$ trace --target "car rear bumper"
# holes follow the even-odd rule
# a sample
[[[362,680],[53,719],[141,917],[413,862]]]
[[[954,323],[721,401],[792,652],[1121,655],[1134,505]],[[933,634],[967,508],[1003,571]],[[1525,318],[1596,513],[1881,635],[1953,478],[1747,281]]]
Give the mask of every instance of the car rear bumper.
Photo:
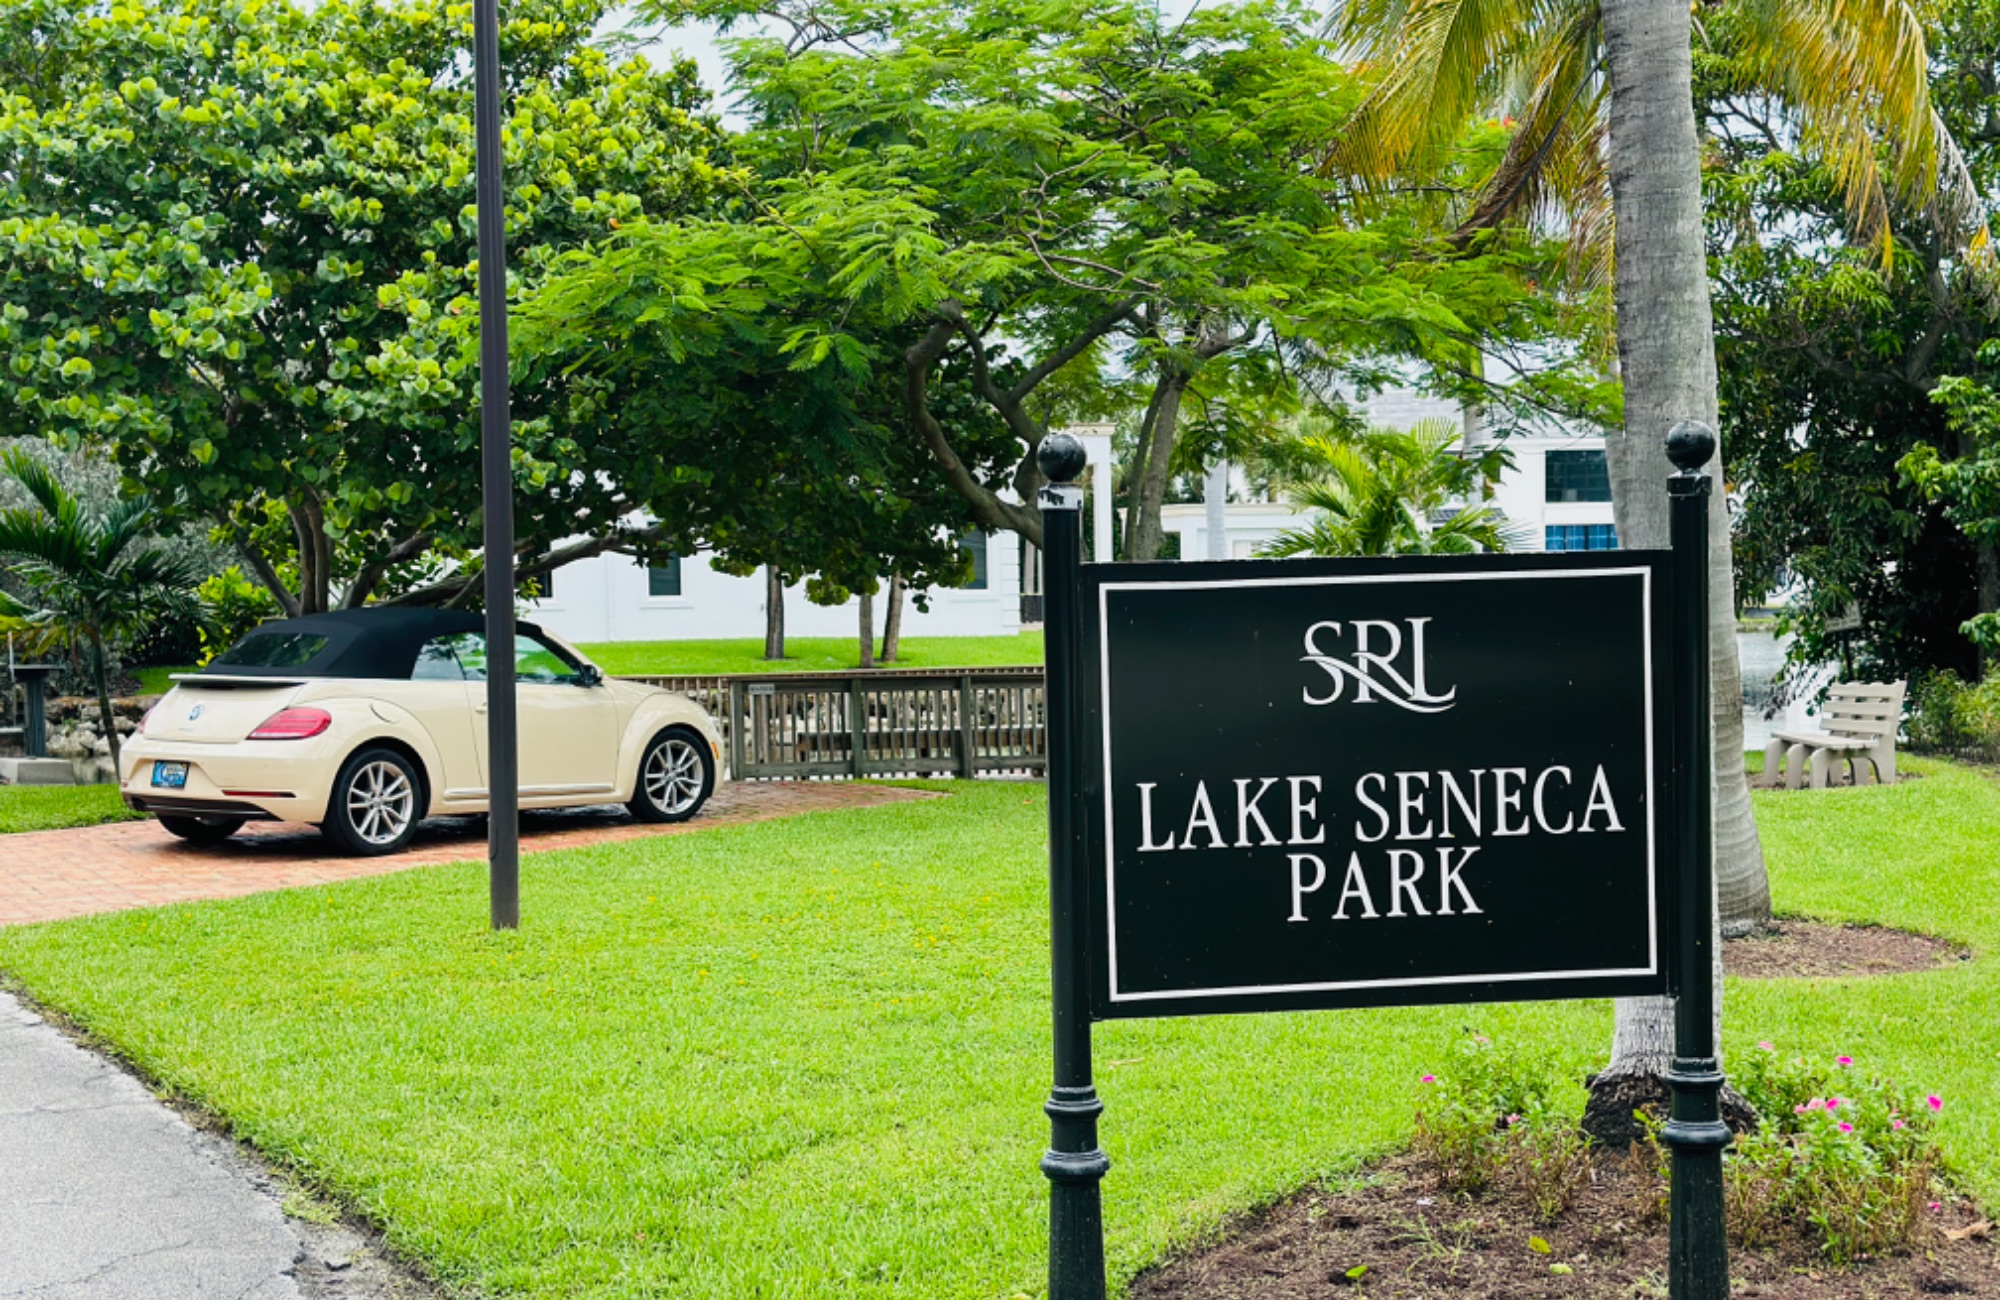
[[[317,823],[324,818],[329,791],[320,787],[331,760],[314,741],[244,741],[223,746],[133,738],[121,750],[120,792],[128,806],[146,812],[175,812]],[[188,766],[185,786],[157,787],[152,784],[155,762],[185,762]]]

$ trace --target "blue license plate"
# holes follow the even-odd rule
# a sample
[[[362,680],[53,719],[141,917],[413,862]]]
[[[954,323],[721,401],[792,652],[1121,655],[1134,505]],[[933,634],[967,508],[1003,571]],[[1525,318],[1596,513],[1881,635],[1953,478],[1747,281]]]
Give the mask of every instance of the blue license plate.
[[[155,761],[153,768],[152,785],[157,788],[179,789],[185,786],[188,773],[188,763],[182,762]]]

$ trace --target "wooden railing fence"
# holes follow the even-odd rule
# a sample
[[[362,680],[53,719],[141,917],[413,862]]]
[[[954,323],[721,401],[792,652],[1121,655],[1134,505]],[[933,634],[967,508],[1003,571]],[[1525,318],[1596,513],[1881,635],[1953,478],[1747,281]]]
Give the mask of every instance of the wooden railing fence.
[[[837,779],[870,776],[1037,774],[1046,768],[1046,706],[1042,668],[1030,666],[939,671],[899,670],[717,676],[644,675],[626,678],[685,693],[715,716],[724,731],[731,773],[738,779],[797,778]]]

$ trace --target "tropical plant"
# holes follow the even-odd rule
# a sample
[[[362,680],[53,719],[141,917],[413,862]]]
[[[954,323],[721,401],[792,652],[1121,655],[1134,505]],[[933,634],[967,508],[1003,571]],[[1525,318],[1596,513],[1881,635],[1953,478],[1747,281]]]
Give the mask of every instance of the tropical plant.
[[[25,598],[0,592],[0,615],[89,648],[102,733],[109,742],[114,768],[118,765],[120,746],[110,695],[107,666],[109,649],[162,617],[198,618],[200,605],[194,590],[203,577],[196,562],[152,540],[160,519],[153,502],[142,498],[122,501],[96,512],[65,488],[46,464],[18,447],[0,458],[0,470],[28,493],[35,505],[0,510],[0,555],[25,589]]]
[[[1462,431],[1449,420],[1421,420],[1409,430],[1371,429],[1357,436],[1312,431],[1296,439],[1303,471],[1286,483],[1282,492],[1295,509],[1313,512],[1307,525],[1284,531],[1258,551],[1262,556],[1373,556],[1403,554],[1457,554],[1514,549],[1522,540],[1500,511],[1476,498],[1512,464],[1511,453],[1496,444],[1462,456],[1456,449]]]
[[[1541,218],[1572,236],[1585,283],[1610,273],[1624,402],[1623,427],[1606,432],[1618,532],[1625,546],[1659,548],[1668,543],[1664,434],[1682,420],[1718,427],[1717,378],[1703,234],[1701,147],[1693,106],[1693,12],[1685,0],[1411,0],[1346,0],[1329,24],[1335,41],[1379,70],[1376,86],[1336,138],[1331,165],[1367,183],[1406,185],[1468,118],[1511,109],[1521,120],[1512,141],[1459,227],[1463,239],[1514,214]],[[1705,19],[1733,23],[1741,81],[1790,104],[1797,138],[1838,170],[1851,215],[1866,238],[1886,227],[1891,197],[1924,207],[1969,260],[1991,269],[1991,253],[1961,156],[1931,105],[1923,15],[1907,0],[1835,6],[1811,0],[1728,0],[1698,8]],[[1711,665],[1718,923],[1744,929],[1768,920],[1771,898],[1744,774],[1729,511],[1710,509]],[[1665,999],[1621,1000],[1611,1064],[1597,1076],[1604,1097],[1631,1076],[1663,1077],[1672,1062],[1672,1015]],[[1719,481],[1724,466],[1719,452],[1708,472]]]

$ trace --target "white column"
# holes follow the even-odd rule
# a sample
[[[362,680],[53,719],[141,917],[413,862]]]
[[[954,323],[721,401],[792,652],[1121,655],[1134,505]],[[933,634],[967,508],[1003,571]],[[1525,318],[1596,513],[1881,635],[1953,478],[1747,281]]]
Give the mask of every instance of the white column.
[[[1067,431],[1078,437],[1084,446],[1091,472],[1092,518],[1092,561],[1107,564],[1113,556],[1114,477],[1111,424],[1090,424],[1070,427]]]
[[[1206,557],[1212,561],[1231,558],[1231,548],[1227,532],[1227,497],[1229,478],[1229,464],[1226,458],[1219,458],[1209,469],[1205,479],[1204,494],[1207,539]]]

